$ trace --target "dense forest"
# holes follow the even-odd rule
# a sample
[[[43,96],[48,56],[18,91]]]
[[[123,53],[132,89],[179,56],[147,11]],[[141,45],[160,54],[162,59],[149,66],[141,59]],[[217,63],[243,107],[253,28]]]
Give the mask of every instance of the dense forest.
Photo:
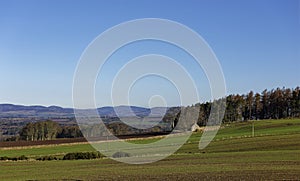
[[[226,109],[224,117],[222,122],[246,121],[249,120],[272,119],[295,118],[300,118],[300,88],[298,87],[294,89],[286,88],[279,89],[281,88],[274,89],[269,91],[265,90],[261,93],[255,93],[252,91],[245,95],[240,95],[238,94],[234,95],[230,95],[226,97]],[[198,120],[198,124],[202,126],[206,124],[208,117],[210,113],[211,103],[207,102],[202,104],[196,104],[195,106],[200,108],[200,115]]]
[[[278,88],[269,91],[265,90],[261,93],[255,93],[252,91],[245,95],[236,94],[227,96],[226,99],[226,109],[223,121],[224,123],[229,122],[254,120],[267,119],[300,118],[300,88],[298,87],[294,89],[284,88]],[[198,126],[205,126],[211,111],[212,102],[208,102],[204,103],[199,103],[185,108],[179,107],[173,107],[168,109],[160,124],[150,129],[144,130],[135,129],[119,121],[115,121],[118,119],[112,116],[113,122],[105,125],[114,135],[143,134],[153,132],[166,132],[171,131],[178,121],[179,117],[185,109],[191,109],[199,111],[199,116],[197,122]],[[45,121],[41,122],[29,123],[20,131],[20,139],[33,141],[38,140],[49,140],[59,138],[74,138],[83,136],[78,126],[61,126],[57,123],[52,121]],[[88,134],[88,136],[103,136],[98,125],[95,125],[84,128],[84,132]]]

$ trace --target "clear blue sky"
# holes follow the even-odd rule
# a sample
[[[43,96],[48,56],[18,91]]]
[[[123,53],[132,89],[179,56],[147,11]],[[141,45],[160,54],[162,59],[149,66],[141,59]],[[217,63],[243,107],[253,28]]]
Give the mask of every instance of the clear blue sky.
[[[222,66],[226,82],[228,94],[237,93],[246,93],[251,90],[259,92],[264,90],[283,86],[292,88],[300,85],[300,3],[296,0],[234,0],[204,1],[198,0],[178,1],[170,0],[162,1],[158,0],[146,1],[137,0],[119,1],[112,0],[106,1],[51,0],[35,1],[29,0],[25,1],[1,0],[0,6],[0,103],[9,103],[31,105],[57,105],[65,107],[72,107],[72,84],[74,72],[80,56],[89,43],[97,36],[107,29],[122,22],[139,18],[160,18],[169,19],[184,24],[197,32],[205,39],[215,52]],[[153,42],[144,42],[143,45],[130,45],[119,51],[106,65],[106,70],[102,73],[108,78],[97,82],[96,90],[100,93],[96,95],[100,107],[109,104],[107,96],[105,81],[109,82],[118,69],[131,58],[144,53],[151,53],[164,54],[180,60],[193,75],[197,72],[190,63],[185,63],[183,59],[188,57],[173,47]],[[162,80],[148,78],[133,88],[132,104],[136,105],[147,106],[147,99],[154,93],[159,92],[167,97],[171,105],[177,104],[176,92],[172,86]],[[199,89],[201,100],[209,99],[209,90],[204,74],[200,74],[196,82]],[[166,85],[158,88],[154,85]]]

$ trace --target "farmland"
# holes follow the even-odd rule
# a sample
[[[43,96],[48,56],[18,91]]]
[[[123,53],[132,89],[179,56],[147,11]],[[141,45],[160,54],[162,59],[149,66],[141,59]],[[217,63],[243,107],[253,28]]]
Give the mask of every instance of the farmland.
[[[226,179],[237,180],[244,179],[248,180],[283,179],[300,179],[300,119],[287,119],[285,120],[272,120],[254,121],[255,134],[252,138],[252,122],[244,122],[228,124],[223,124],[214,140],[209,146],[202,150],[198,150],[198,144],[201,134],[195,132],[190,138],[185,145],[180,148],[175,154],[155,163],[140,165],[131,165],[117,162],[107,158],[92,160],[82,160],[68,161],[64,160],[46,161],[35,161],[34,159],[41,156],[51,155],[61,157],[66,153],[75,152],[95,151],[88,143],[75,143],[55,145],[46,145],[25,147],[5,148],[1,148],[0,152],[0,156],[17,156],[24,155],[32,159],[28,161],[8,161],[0,162],[1,169],[0,176],[0,180],[61,179],[88,180],[123,180],[158,179],[171,180]],[[139,144],[144,144],[155,141],[160,138],[146,138],[148,139],[134,140],[130,141]]]

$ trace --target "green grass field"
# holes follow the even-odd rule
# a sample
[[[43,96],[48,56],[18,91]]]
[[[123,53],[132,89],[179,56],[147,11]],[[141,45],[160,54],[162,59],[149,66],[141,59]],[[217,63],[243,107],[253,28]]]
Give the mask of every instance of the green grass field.
[[[156,179],[163,180],[230,180],[300,180],[300,119],[294,119],[292,120],[272,120],[254,121],[255,133],[255,137],[252,137],[252,122],[227,124],[223,124],[213,142],[210,143],[208,147],[203,150],[198,150],[198,145],[201,134],[197,133],[193,134],[187,143],[183,146],[173,155],[161,161],[149,164],[139,165],[131,165],[117,162],[107,158],[94,160],[85,160],[67,161],[63,160],[51,161],[20,161],[16,162],[10,161],[4,161],[0,162],[0,180],[62,180],[66,179],[81,180],[150,180]],[[60,157],[67,153],[72,152],[93,151],[94,149],[88,144],[80,143],[82,144],[58,145],[51,145],[38,147],[22,148],[0,149],[0,156],[16,156],[25,155],[31,158],[48,155],[52,155]],[[143,140],[130,141],[140,144],[156,141],[158,139],[147,139]]]

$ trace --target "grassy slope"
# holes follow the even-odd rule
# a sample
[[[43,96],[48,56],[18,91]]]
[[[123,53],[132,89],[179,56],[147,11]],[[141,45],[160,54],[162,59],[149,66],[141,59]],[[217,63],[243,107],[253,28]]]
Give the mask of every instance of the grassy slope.
[[[142,178],[155,179],[178,180],[184,178],[189,180],[194,179],[247,179],[251,180],[256,179],[300,179],[300,119],[294,120],[277,120],[255,121],[255,128],[256,138],[249,137],[252,133],[252,123],[238,123],[227,125],[222,125],[226,127],[220,130],[214,141],[204,150],[198,150],[198,143],[201,134],[193,134],[189,141],[175,154],[161,161],[155,163],[143,165],[130,165],[116,162],[110,159],[94,160],[62,161],[48,161],[42,162],[34,161],[12,162],[0,162],[0,180],[49,179],[49,178],[60,179],[70,178],[73,179],[123,179],[138,180]],[[67,152],[84,151],[90,151],[94,149],[87,144],[80,144],[76,145],[52,146],[36,148],[13,150],[0,150],[0,156],[19,156],[23,154],[32,157],[36,157],[42,155],[56,155],[60,156]],[[145,143],[154,140],[139,140],[135,143]]]

